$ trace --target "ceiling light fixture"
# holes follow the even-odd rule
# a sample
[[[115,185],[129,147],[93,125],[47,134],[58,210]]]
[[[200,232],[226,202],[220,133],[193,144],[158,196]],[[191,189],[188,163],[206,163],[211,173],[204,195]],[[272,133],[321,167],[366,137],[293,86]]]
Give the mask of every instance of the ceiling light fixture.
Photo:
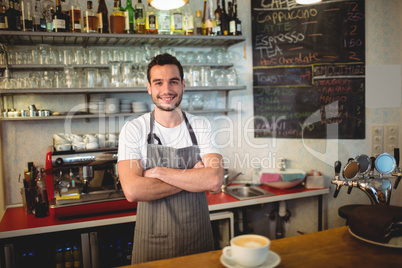
[[[189,0],[148,0],[149,4],[155,8],[159,10],[169,10],[179,8],[183,6],[189,2]]]
[[[296,3],[303,5],[316,4],[322,2],[322,0],[296,0]]]

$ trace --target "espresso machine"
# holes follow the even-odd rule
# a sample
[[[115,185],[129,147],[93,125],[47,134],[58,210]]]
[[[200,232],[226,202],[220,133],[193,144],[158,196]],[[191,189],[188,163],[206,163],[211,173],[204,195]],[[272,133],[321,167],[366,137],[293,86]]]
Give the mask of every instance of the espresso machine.
[[[126,200],[120,185],[117,167],[117,148],[103,149],[99,149],[80,151],[49,151],[46,156],[46,185],[51,209],[56,217],[64,217],[84,215],[123,210],[136,208],[137,203],[131,203]]]

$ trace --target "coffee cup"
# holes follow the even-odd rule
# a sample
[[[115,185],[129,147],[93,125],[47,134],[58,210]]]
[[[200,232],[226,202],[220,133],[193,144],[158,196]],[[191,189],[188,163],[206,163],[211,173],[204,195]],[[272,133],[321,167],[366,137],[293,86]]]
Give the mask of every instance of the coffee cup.
[[[83,140],[85,143],[89,143],[98,142],[98,138],[93,134],[87,134],[83,135]]]
[[[264,263],[267,258],[269,252],[270,246],[270,240],[264,236],[253,234],[248,234],[235,237],[230,240],[230,246],[225,247],[223,250],[223,255],[228,259],[241,265],[246,266],[253,267],[258,266]]]

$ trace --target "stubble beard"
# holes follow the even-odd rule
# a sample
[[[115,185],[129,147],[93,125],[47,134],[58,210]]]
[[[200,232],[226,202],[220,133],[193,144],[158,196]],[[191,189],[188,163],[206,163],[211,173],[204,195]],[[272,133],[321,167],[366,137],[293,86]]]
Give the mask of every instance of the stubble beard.
[[[180,106],[182,99],[183,94],[178,94],[178,98],[176,103],[172,105],[167,106],[159,103],[157,101],[158,97],[157,95],[153,101],[156,107],[163,111],[173,111],[178,107]]]

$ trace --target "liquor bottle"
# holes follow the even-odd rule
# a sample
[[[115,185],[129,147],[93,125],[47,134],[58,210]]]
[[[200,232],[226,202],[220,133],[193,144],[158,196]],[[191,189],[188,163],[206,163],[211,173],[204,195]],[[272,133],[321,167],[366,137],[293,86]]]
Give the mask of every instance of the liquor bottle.
[[[42,14],[41,11],[42,10],[40,0],[36,0],[35,3],[33,13],[33,30],[37,32],[44,31],[46,31],[46,20],[44,19]]]
[[[64,252],[64,267],[67,268],[73,268],[74,266],[73,248],[69,245],[71,244],[66,244],[66,246]]]
[[[46,28],[45,26],[47,32],[52,32],[53,30],[53,14],[55,13],[55,9],[54,2],[51,0],[45,0],[43,4],[43,16],[45,20],[46,26]]]
[[[206,35],[215,35],[214,28],[214,22],[215,18],[213,10],[213,4],[212,0],[208,0],[207,9],[207,14],[205,23],[206,31]]]
[[[171,20],[170,24],[171,30],[170,34],[173,35],[182,35],[184,34],[183,27],[183,16],[182,12],[180,8],[175,9],[171,10]]]
[[[197,10],[196,13],[196,19],[195,17],[194,22],[195,26],[194,26],[196,31],[196,35],[202,35],[202,19],[201,14],[202,16],[202,12],[201,10]]]
[[[207,0],[204,0],[203,10],[202,25],[202,35],[206,35],[206,16],[207,10],[206,8],[207,4]]]
[[[0,3],[0,30],[7,30],[6,16],[6,12],[7,8],[4,0],[1,0]]]
[[[97,13],[98,23],[98,33],[109,33],[108,13],[108,10],[106,5],[105,0],[98,0],[99,2]]]
[[[89,33],[95,33],[97,32],[98,20],[97,22],[98,19],[93,10],[92,3],[92,1],[87,1],[87,9],[84,13],[84,32]]]
[[[124,12],[121,11],[119,6],[119,2],[118,0],[114,0],[114,8],[113,12],[110,17],[110,32],[113,33],[123,33],[123,32],[125,28],[125,21]]]
[[[29,0],[23,0],[20,2],[21,12],[21,23],[22,27],[21,27],[23,31],[33,31],[33,23],[32,8],[31,1]]]
[[[18,19],[17,23],[17,30],[22,30],[22,15],[20,2],[19,1],[21,0],[14,0],[14,9],[17,10],[18,14],[19,21]]]
[[[70,3],[69,7],[70,25],[70,31],[79,33],[82,31],[81,18],[81,8],[77,0],[71,0]]]
[[[66,32],[69,22],[69,18],[66,14],[62,12],[61,2],[60,0],[56,0],[56,10],[52,17],[53,25],[53,31],[56,32]]]
[[[221,20],[222,10],[220,6],[220,2],[221,1],[217,0],[217,7],[214,13],[215,13],[216,27],[216,35],[223,35],[221,28]]]
[[[149,5],[146,13],[146,34],[158,34],[158,17],[155,8],[150,5]]]
[[[132,6],[132,2],[131,0],[127,0],[127,4],[125,10],[124,9],[125,23],[125,28],[124,32],[126,33],[133,34],[135,33],[134,18],[134,9]]]
[[[194,33],[194,20],[193,13],[189,4],[188,2],[183,8],[183,26],[184,34],[187,35],[193,35]]]
[[[158,15],[158,34],[170,34],[170,11],[168,10],[159,10],[157,11]]]
[[[135,6],[134,8],[135,12],[135,25],[136,33],[139,34],[145,34],[145,7],[142,3],[141,0],[138,0],[138,2]]]
[[[19,11],[15,9],[15,2],[14,0],[10,0],[9,3],[9,7],[6,11],[5,13],[6,19],[6,23],[8,30],[15,31],[20,30],[19,26],[20,22],[20,13]]]
[[[226,11],[225,2],[225,0],[222,0],[222,6],[221,23],[221,30],[224,36],[229,34],[229,20],[228,15]]]
[[[242,35],[242,30],[241,21],[238,17],[237,10],[238,12],[237,5],[237,0],[232,0],[234,1],[233,4],[234,15],[235,19],[236,29],[235,35]]]

